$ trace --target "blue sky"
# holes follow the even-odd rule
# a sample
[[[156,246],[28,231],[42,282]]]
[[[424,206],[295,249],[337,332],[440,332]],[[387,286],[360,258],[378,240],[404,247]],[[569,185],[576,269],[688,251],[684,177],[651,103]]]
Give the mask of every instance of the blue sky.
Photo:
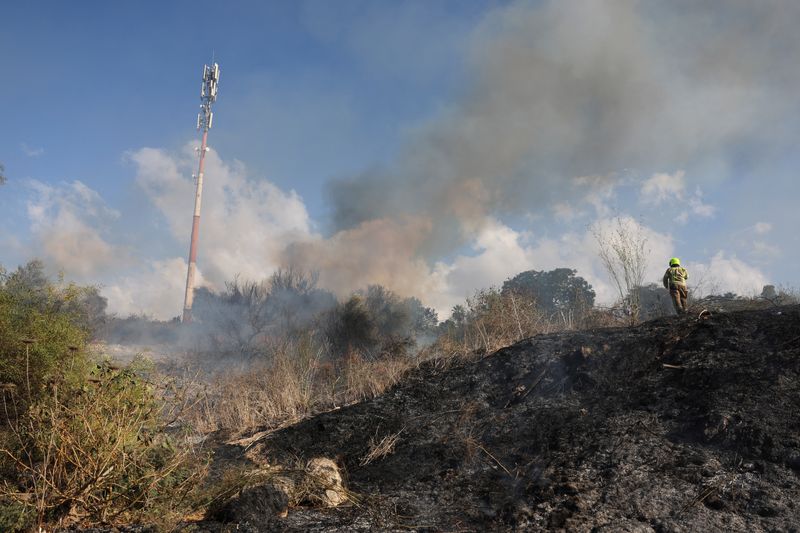
[[[717,289],[753,292],[766,282],[797,286],[797,154],[800,68],[796,64],[798,8],[788,1],[757,5],[733,0],[721,8],[713,2],[569,2],[353,1],[330,2],[17,2],[0,6],[0,48],[4,55],[0,102],[0,157],[9,180],[0,190],[0,263],[9,269],[35,256],[72,279],[102,284],[112,310],[167,317],[179,314],[189,228],[195,119],[202,66],[214,53],[222,72],[211,145],[198,265],[205,283],[216,288],[236,274],[259,278],[288,263],[322,271],[321,282],[342,293],[370,283],[383,283],[401,293],[417,295],[442,313],[476,289],[497,283],[522,270],[573,266],[607,298],[614,296],[598,262],[589,226],[610,227],[613,216],[642,223],[650,239],[653,279],[669,255],[678,254]]]
[[[322,203],[314,196],[322,182],[334,172],[352,172],[370,161],[386,158],[398,141],[399,127],[431,112],[450,92],[460,69],[456,48],[480,13],[461,9],[450,21],[451,2],[424,9],[421,2],[379,9],[368,2],[341,3],[335,10],[329,2],[233,2],[223,7],[219,2],[112,3],[106,2],[24,2],[4,5],[0,31],[0,44],[5,52],[3,155],[9,174],[39,176],[44,180],[77,177],[104,195],[118,195],[125,184],[121,174],[126,170],[120,154],[142,146],[178,147],[191,137],[197,107],[198,73],[214,52],[224,68],[226,95],[217,105],[217,120],[227,125],[214,130],[213,144],[230,157],[245,160],[254,173],[269,174],[280,186],[297,188],[314,204]],[[432,17],[454,32],[437,43],[439,56],[420,66],[390,49],[405,43],[388,43],[385,50],[372,53],[355,48],[346,40],[354,25],[363,34],[373,25],[388,25],[398,16],[411,27]],[[31,151],[46,150],[40,157],[26,157],[24,145]],[[427,39],[440,41],[430,27]]]

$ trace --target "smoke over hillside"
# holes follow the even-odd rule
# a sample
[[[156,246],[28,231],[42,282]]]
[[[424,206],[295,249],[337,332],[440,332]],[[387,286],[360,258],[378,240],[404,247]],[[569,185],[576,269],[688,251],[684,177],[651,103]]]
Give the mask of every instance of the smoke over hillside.
[[[798,129],[791,119],[800,110],[797,24],[800,20],[800,5],[792,1],[669,2],[617,1],[519,2],[490,10],[468,38],[466,79],[446,105],[406,133],[404,144],[391,159],[366,172],[328,181],[329,226],[315,224],[299,194],[251,177],[242,162],[228,162],[216,151],[209,154],[198,267],[207,285],[216,289],[235,277],[263,279],[280,267],[319,271],[320,286],[342,295],[378,283],[405,296],[419,296],[442,313],[476,288],[498,282],[523,270],[573,266],[597,288],[599,301],[613,296],[596,264],[595,245],[586,228],[591,223],[607,224],[614,211],[635,218],[643,212],[651,244],[650,278],[657,276],[664,259],[686,244],[685,224],[703,224],[724,212],[702,191],[721,189],[737,175],[773,175],[776,188],[785,177],[780,160],[798,141]],[[106,280],[106,293],[118,299],[110,305],[119,312],[146,311],[163,317],[176,315],[177,306],[165,310],[166,301],[180,301],[191,198],[194,155],[189,146],[179,155],[148,147],[129,153],[139,187],[167,224],[161,231],[173,238],[169,254],[113,278],[114,260],[132,251],[93,229],[78,205],[63,205],[46,221],[34,210],[37,228],[55,228],[55,220],[69,220],[101,256],[87,268],[83,250],[69,238],[39,237],[39,255],[56,259],[60,266],[80,264],[78,275]],[[768,229],[734,250],[731,243],[706,249],[688,266],[723,271],[725,289],[753,291],[766,279],[760,268],[781,254],[765,235],[774,225],[757,219],[746,223]],[[169,292],[145,298],[137,288],[165,275]],[[730,212],[749,205],[744,198],[725,198]],[[765,261],[755,265],[736,256],[737,251]],[[90,189],[82,197],[97,205]]]
[[[800,69],[787,59],[800,52],[800,42],[792,25],[800,13],[797,5],[789,2],[727,2],[722,10],[717,2],[691,2],[664,4],[623,0],[611,2],[549,2],[539,8],[517,3],[490,16],[475,33],[471,53],[473,80],[455,103],[415,131],[401,155],[384,169],[333,182],[328,189],[333,208],[334,236],[288,247],[286,261],[324,265],[323,277],[339,286],[353,286],[365,277],[404,286],[410,280],[430,280],[435,272],[424,273],[431,259],[438,259],[471,242],[498,217],[513,217],[515,213],[548,212],[548,207],[577,208],[611,195],[617,186],[642,184],[646,178],[681,168],[694,169],[688,187],[729,178],[728,167],[741,158],[756,166],[767,163],[764,145],[787,146],[785,111],[798,108],[797,85]],[[714,211],[697,196],[692,212],[709,217]],[[684,187],[682,171],[673,181]]]

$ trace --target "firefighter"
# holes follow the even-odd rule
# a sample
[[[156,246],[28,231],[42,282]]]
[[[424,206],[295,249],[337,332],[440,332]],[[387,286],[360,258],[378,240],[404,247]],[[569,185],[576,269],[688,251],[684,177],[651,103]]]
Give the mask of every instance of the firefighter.
[[[666,271],[663,278],[663,284],[665,288],[669,290],[676,312],[680,314],[688,312],[687,301],[688,295],[688,291],[686,282],[688,278],[688,273],[686,269],[680,266],[680,260],[674,257],[669,260],[669,267]]]

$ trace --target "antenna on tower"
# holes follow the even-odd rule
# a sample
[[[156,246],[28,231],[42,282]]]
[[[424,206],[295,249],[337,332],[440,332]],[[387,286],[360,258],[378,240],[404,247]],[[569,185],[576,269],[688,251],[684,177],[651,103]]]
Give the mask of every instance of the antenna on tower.
[[[204,172],[204,163],[205,155],[208,150],[207,143],[208,132],[212,126],[213,122],[212,104],[216,101],[220,74],[219,66],[214,60],[214,55],[212,51],[212,60],[211,65],[203,65],[203,76],[200,94],[201,104],[197,119],[197,129],[202,132],[202,139],[199,151],[199,164],[196,179],[195,201],[190,244],[189,259],[182,322],[187,323],[191,322],[192,317],[191,312],[192,308],[195,276],[200,213],[202,198],[202,191]]]

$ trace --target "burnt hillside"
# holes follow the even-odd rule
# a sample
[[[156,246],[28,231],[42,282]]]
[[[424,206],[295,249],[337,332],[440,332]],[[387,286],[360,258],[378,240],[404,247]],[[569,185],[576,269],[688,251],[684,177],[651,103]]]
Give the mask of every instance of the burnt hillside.
[[[334,458],[343,469],[346,486],[358,496],[360,502],[329,509],[295,508],[285,517],[259,516],[239,525],[240,530],[310,531],[405,530],[427,531],[522,530],[614,531],[797,531],[800,517],[800,305],[766,310],[665,318],[635,327],[540,335],[470,363],[426,363],[395,388],[377,398],[316,417],[248,443],[247,457],[260,464],[287,464],[318,456]],[[385,455],[366,460],[372,445],[387,436],[397,440]]]

